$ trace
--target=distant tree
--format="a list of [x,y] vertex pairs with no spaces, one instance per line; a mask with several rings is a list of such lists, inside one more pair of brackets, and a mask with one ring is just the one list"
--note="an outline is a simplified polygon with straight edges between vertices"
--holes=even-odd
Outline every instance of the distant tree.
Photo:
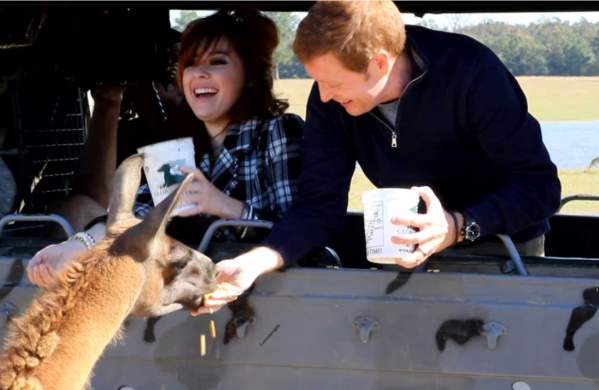
[[592,52],[587,42],[579,37],[579,39],[575,39],[565,46],[564,51],[565,62],[564,67],[564,74],[569,75],[576,75],[583,74],[587,66],[592,62],[593,58]]
[[585,68],[584,74],[590,76],[599,76],[599,60],[596,60],[591,63],[588,64]]
[[[469,26],[469,16],[462,14],[452,14],[446,16],[447,27],[440,26],[431,17],[424,17],[417,24],[428,28],[462,33],[473,37],[491,48],[515,75],[599,75],[599,23],[591,23],[584,19],[572,24],[556,18],[542,18],[527,26],[488,21]],[[301,78],[308,77],[303,66],[297,59],[292,50],[292,44],[296,30],[300,20],[296,14],[287,12],[266,12],[265,14],[274,20],[279,30],[280,43],[275,53],[275,78]],[[183,10],[173,22],[173,27],[181,32],[190,21],[206,14],[206,12]]]
[[296,30],[300,20],[296,15],[290,12],[266,12],[264,13],[275,22],[278,28],[280,41],[274,56],[275,62],[275,74],[274,76],[277,80],[280,76],[280,69],[282,65],[288,66],[297,61],[292,49],[292,45]]
[[305,70],[304,66],[295,57],[294,60],[289,63],[285,64],[281,64],[279,67],[279,75],[281,79],[290,79],[295,78],[306,79],[310,77]]
[[421,26],[424,27],[435,30],[443,30],[443,28],[438,25],[433,19],[426,16],[425,16],[419,20],[416,24]]
[[469,22],[470,17],[465,14],[449,14],[444,17],[447,21],[449,31],[454,32],[460,32]]
[[570,26],[574,33],[580,36],[592,46],[592,42],[599,32],[599,23],[592,23],[587,20],[583,18],[580,21],[575,23]]
[[503,58],[506,65],[515,75],[543,75],[549,73],[544,55],[544,49],[527,31],[520,31],[508,36],[503,48],[497,50],[499,54]]
[[584,74],[585,70],[594,58],[590,43],[585,37],[585,35],[578,32],[569,23],[561,21],[558,19],[551,19],[535,25],[531,25],[531,32],[535,38],[544,46],[546,60],[549,74],[558,75],[577,75]]
[[472,36],[489,46],[505,63],[515,75],[540,75],[544,74],[559,75],[573,75],[596,74],[597,70],[596,59],[592,43],[599,25],[590,23],[585,20],[572,25],[558,19],[542,19],[537,22],[527,26],[493,22],[486,22],[473,26],[463,27],[462,32]]
[[182,32],[187,26],[190,22],[200,17],[200,13],[197,11],[186,10],[182,10],[179,17],[175,18],[174,23],[172,27],[177,31]]
[[591,46],[596,60],[599,60],[599,29],[597,29],[597,32],[596,32],[594,37],[591,42]]
[[599,75],[599,28],[597,28],[594,37],[590,40],[590,44],[594,57],[594,61],[588,64],[585,70],[585,75]]
[[486,21],[477,25],[463,28],[461,32],[470,36],[480,41],[494,51],[510,70],[514,75],[540,75],[548,73],[544,55],[544,48],[531,35],[524,26],[514,26],[499,22]]

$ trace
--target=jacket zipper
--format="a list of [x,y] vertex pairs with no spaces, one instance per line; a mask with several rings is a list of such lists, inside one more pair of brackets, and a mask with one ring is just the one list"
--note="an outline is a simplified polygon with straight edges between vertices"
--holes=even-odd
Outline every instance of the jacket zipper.
[[397,148],[398,146],[398,141],[397,130],[396,130],[392,128],[384,121],[376,115],[374,113],[370,112],[369,114],[371,115],[390,131],[391,135],[391,147],[393,148]]
[[[376,115],[371,112],[369,113],[374,117],[388,129],[391,133],[391,148],[398,148],[398,135],[397,130],[391,127],[384,121]],[[411,86],[422,78],[427,72],[425,71],[416,78],[412,80],[408,83],[402,96],[405,96]],[[399,115],[396,119],[396,126],[399,121]],[[398,105],[398,116],[399,114],[399,105],[401,102]]]

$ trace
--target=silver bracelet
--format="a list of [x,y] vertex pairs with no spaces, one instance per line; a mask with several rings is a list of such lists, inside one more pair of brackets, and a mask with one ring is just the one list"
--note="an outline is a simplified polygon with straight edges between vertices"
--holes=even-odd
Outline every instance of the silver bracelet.
[[[252,206],[247,203],[244,203],[242,213],[240,218],[244,220],[254,219],[253,218],[253,210]],[[248,231],[248,227],[246,225],[240,235],[241,239],[245,238],[246,235]]]
[[253,210],[252,206],[247,203],[244,203],[243,210],[242,209],[241,219],[253,219]]
[[92,247],[96,245],[96,242],[92,235],[85,231],[84,231],[76,233],[68,240],[75,240],[80,242],[84,244],[84,245],[88,250],[92,248]]

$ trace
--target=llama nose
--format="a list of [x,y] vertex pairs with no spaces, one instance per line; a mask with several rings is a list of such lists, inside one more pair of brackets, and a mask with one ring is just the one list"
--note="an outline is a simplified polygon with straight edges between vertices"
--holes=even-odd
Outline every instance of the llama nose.
[[216,282],[218,274],[216,267],[215,267],[210,270],[210,271],[206,273],[205,282],[205,283],[210,285]]

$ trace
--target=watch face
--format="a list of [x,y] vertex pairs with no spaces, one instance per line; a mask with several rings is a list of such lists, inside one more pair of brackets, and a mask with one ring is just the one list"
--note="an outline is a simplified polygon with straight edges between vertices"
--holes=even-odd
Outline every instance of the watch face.
[[465,226],[465,239],[472,242],[476,240],[480,235],[480,226],[475,222],[473,221],[468,223],[469,224]]

